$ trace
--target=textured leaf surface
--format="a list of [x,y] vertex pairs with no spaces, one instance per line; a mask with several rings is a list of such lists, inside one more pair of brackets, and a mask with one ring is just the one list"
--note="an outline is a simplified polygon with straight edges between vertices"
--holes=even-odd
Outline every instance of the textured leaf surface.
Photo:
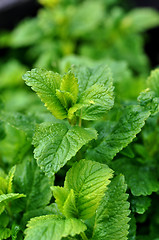
[[46,107],[51,111],[54,116],[60,119],[63,119],[67,117],[67,113],[65,109],[56,95],[56,89],[60,89],[61,77],[58,73],[55,73],[53,72],[40,69],[34,69],[30,71],[28,71],[24,76],[23,74],[23,79],[25,80],[27,85],[31,87],[38,95],[45,104]]
[[[68,217],[77,217],[83,219],[87,219],[92,217],[95,213],[100,201],[103,196],[107,186],[110,182],[110,178],[112,177],[112,170],[106,165],[95,162],[88,160],[82,160],[79,162],[74,164],[73,166],[67,173],[64,185],[65,188],[53,187],[54,196],[58,205],[64,214]],[[65,199],[63,203],[61,199]]]
[[[114,103],[113,92],[112,77],[110,71],[110,70],[107,66],[103,65],[99,65],[99,66],[92,69],[88,68],[81,67],[77,68],[74,69],[75,75],[78,79],[79,89],[79,99],[75,105],[71,108],[70,108],[68,113],[68,117],[71,118],[75,112],[83,119],[90,120],[100,119],[106,112],[107,111],[112,108]],[[80,110],[80,112],[78,111],[76,110]]]
[[27,227],[28,227],[26,231],[25,230],[26,235],[25,240],[52,240],[50,239],[59,240],[63,238],[61,237],[65,237],[69,235],[74,236],[77,234],[86,230],[86,225],[79,220],[77,219],[65,219],[59,216],[51,215],[44,216],[35,218],[34,218],[28,223]]
[[39,168],[36,163],[35,160],[30,157],[27,157],[22,163],[17,165],[17,167],[15,175],[15,182],[18,190],[23,193],[26,194],[26,198],[23,200],[26,211],[37,209],[46,206],[49,202],[52,196],[50,188],[50,184],[49,180]]
[[88,150],[87,158],[89,159],[89,158],[97,160],[101,162],[108,162],[113,159],[115,155],[130,143],[131,143],[136,136],[141,130],[141,129],[144,125],[146,120],[149,116],[150,112],[143,109],[142,107],[138,106],[128,106],[119,120],[112,129],[107,131],[106,133],[106,137],[104,137],[97,147],[93,148],[95,149]]
[[77,153],[80,148],[91,140],[97,138],[97,134],[95,130],[91,129],[86,129],[75,126],[69,129],[68,129],[66,125],[62,123],[61,124],[57,123],[43,123],[45,124],[40,124],[37,128],[35,133],[33,143],[35,147],[34,154],[34,155],[37,160],[37,162],[40,167],[46,174],[50,176],[52,175],[65,165],[67,161],[71,159]]
[[141,164],[139,163],[134,159],[122,158],[123,159],[119,159],[113,162],[113,169],[120,173],[122,173],[126,176],[125,177],[127,184],[131,191],[134,196],[139,196],[144,195],[144,196],[152,194],[152,192],[155,192],[159,190],[159,186],[157,174],[157,171],[155,167],[150,165],[151,166]]
[[127,240],[128,230],[129,226],[128,224],[129,220],[128,215],[130,214],[129,207],[129,203],[127,202],[128,194],[124,193],[126,192],[126,185],[124,182],[124,177],[122,176],[116,176],[118,177],[114,178],[108,187],[108,189],[97,210],[96,215],[93,235],[92,240],[120,240]]

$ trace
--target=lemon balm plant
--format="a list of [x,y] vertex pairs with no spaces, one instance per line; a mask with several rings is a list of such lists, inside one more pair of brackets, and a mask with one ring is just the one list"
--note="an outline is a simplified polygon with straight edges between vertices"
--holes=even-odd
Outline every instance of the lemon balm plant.
[[[121,240],[133,239],[135,235],[135,214],[144,214],[151,204],[148,195],[159,190],[158,175],[155,158],[156,150],[151,151],[151,159],[146,156],[147,143],[152,135],[149,128],[142,129],[143,135],[137,135],[145,124],[145,120],[155,122],[159,108],[159,98],[158,88],[159,70],[153,71],[147,81],[147,89],[139,94],[138,101],[120,106],[114,102],[114,91],[112,74],[108,66],[98,65],[92,68],[81,66],[74,66],[64,75],[42,69],[33,69],[22,76],[24,80],[37,94],[54,117],[40,117],[15,113],[8,113],[1,109],[0,119],[15,128],[17,132],[21,132],[20,139],[23,139],[25,147],[21,150],[20,161],[10,170],[8,176],[1,170],[0,175],[0,239],[6,239],[10,237],[14,239],[37,240],[64,239]],[[120,115],[116,109],[120,107]]]

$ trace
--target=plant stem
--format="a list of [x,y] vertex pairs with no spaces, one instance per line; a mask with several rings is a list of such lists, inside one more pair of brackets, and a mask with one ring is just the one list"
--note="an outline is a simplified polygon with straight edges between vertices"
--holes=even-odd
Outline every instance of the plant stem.
[[85,233],[83,232],[79,234],[81,235],[79,236],[81,236],[83,240],[88,240],[88,239]]

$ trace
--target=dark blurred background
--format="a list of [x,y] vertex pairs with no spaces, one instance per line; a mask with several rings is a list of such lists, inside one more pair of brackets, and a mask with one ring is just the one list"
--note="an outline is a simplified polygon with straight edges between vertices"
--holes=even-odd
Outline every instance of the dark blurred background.
[[[37,12],[37,11],[40,7],[36,0],[0,0],[0,29],[12,29],[16,26],[18,22],[24,18],[29,17],[35,16]],[[159,27],[147,31],[147,39],[145,47],[145,50],[151,61],[152,67],[154,67],[158,65],[159,59]],[[132,7],[130,8],[141,7],[152,7],[159,10],[159,0],[129,0],[125,0],[126,5]]]

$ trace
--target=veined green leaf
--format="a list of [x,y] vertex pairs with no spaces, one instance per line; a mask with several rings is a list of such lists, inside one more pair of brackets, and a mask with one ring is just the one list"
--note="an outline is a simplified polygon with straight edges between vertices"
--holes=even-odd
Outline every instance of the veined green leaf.
[[48,216],[43,216],[34,218],[30,220],[27,226],[28,227],[25,232],[26,235],[25,240],[52,240],[50,239],[59,240],[63,238],[61,237],[66,237],[70,235],[73,236],[80,233],[85,231],[87,227],[84,223],[77,219],[72,218],[68,219],[65,219],[59,216],[53,215],[46,215]]
[[64,107],[61,103],[56,94],[56,89],[60,89],[61,79],[61,78],[60,74],[52,72],[53,71],[48,71],[40,69],[34,69],[30,71],[29,71],[24,75],[23,76],[23,80],[25,80],[27,85],[31,87],[38,95],[45,104],[45,105],[51,112],[56,118],[63,119],[67,117],[67,113],[65,108]]
[[73,166],[67,173],[64,185],[65,188],[53,187],[53,193],[57,203],[60,209],[66,217],[74,217],[84,219],[90,218],[94,215],[97,208],[106,190],[107,185],[110,183],[110,179],[112,176],[113,171],[106,165],[95,162],[88,160],[82,160],[79,162],[74,164]]
[[129,208],[129,204],[127,200],[128,196],[129,195],[125,193],[126,191],[126,185],[124,182],[124,177],[122,176],[116,176],[118,177],[114,178],[108,187],[108,189],[98,208],[96,212],[96,216],[95,221],[93,235],[92,240],[120,240],[127,240],[128,230],[129,226],[128,224],[129,220],[128,216],[130,213]]
[[82,68],[80,67],[74,70],[75,72],[75,76],[77,76],[78,80],[80,96],[78,101],[77,102],[73,107],[69,109],[68,114],[68,118],[72,119],[75,112],[77,114],[76,115],[80,116],[81,119],[89,120],[93,120],[100,119],[106,112],[112,108],[114,103],[113,92],[112,77],[110,71],[110,69],[106,66],[101,65],[92,69],[86,68]]
[[68,129],[66,125],[62,123],[45,123],[38,125],[33,139],[33,143],[35,147],[34,154],[38,164],[43,171],[49,176],[53,175],[71,159],[77,153],[80,148],[91,140],[97,138],[97,132],[92,129],[86,129],[75,126]]
[[151,112],[139,106],[135,105],[133,106],[129,106],[125,109],[123,114],[119,120],[111,130],[106,133],[107,134],[105,138],[100,142],[98,146],[93,149],[89,150],[88,149],[87,156],[88,160],[89,158],[97,160],[101,162],[108,162],[113,159],[115,155],[130,143],[131,143],[136,136],[141,130],[141,129],[144,125],[146,120],[149,116]]
[[64,75],[61,81],[60,88],[61,89],[56,89],[56,94],[62,104],[66,109],[67,110],[75,104],[77,100],[78,92],[78,82],[77,78],[75,78],[74,74],[70,71]]

